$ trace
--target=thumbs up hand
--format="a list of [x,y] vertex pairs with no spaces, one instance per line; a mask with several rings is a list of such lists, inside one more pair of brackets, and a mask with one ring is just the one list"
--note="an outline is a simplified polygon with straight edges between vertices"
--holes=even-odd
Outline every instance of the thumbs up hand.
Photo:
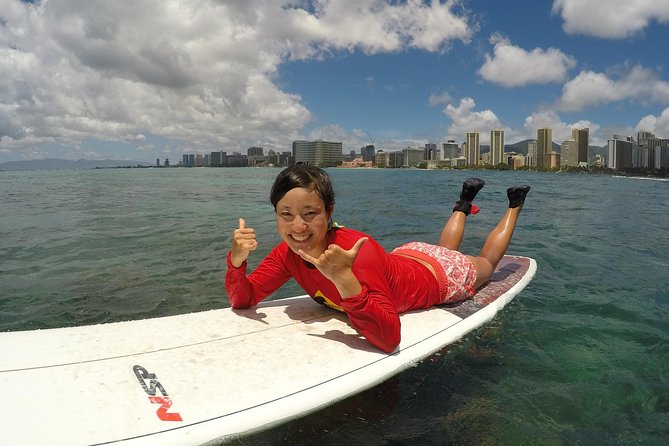
[[239,227],[234,230],[231,251],[231,258],[230,256],[231,263],[235,268],[239,268],[247,259],[251,251],[256,249],[258,245],[256,238],[255,232],[253,228],[247,228],[244,219],[240,218],[239,221]]

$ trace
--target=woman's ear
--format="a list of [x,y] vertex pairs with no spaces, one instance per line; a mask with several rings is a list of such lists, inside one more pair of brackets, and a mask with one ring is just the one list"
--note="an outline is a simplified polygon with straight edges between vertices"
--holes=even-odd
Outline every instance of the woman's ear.
[[331,205],[328,210],[327,215],[328,213],[328,219],[331,219],[334,212],[334,205]]

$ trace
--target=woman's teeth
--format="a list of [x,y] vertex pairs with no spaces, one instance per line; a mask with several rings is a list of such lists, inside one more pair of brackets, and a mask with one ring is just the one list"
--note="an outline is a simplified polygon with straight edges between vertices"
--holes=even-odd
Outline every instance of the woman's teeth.
[[309,237],[309,235],[297,235],[293,234],[292,237],[294,239],[298,241],[304,241],[308,239]]

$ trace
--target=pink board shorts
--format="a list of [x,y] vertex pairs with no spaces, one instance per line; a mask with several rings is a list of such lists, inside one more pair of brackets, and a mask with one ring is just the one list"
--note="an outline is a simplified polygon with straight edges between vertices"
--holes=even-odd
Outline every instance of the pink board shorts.
[[436,273],[440,292],[441,304],[461,301],[472,297],[475,293],[474,285],[477,277],[476,269],[467,256],[459,252],[443,247],[420,242],[411,242],[395,249],[390,253],[410,256],[425,261],[431,265]]

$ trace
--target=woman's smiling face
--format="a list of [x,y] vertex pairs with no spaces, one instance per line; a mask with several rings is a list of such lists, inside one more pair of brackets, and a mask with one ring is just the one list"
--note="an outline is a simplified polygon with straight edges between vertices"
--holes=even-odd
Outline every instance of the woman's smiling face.
[[276,208],[276,214],[277,230],[282,239],[287,243],[291,250],[297,253],[300,249],[311,256],[316,257],[323,253],[327,245],[326,237],[328,229],[328,222],[332,210],[325,209],[325,204],[316,191],[303,188],[294,188],[287,192],[278,202]]

